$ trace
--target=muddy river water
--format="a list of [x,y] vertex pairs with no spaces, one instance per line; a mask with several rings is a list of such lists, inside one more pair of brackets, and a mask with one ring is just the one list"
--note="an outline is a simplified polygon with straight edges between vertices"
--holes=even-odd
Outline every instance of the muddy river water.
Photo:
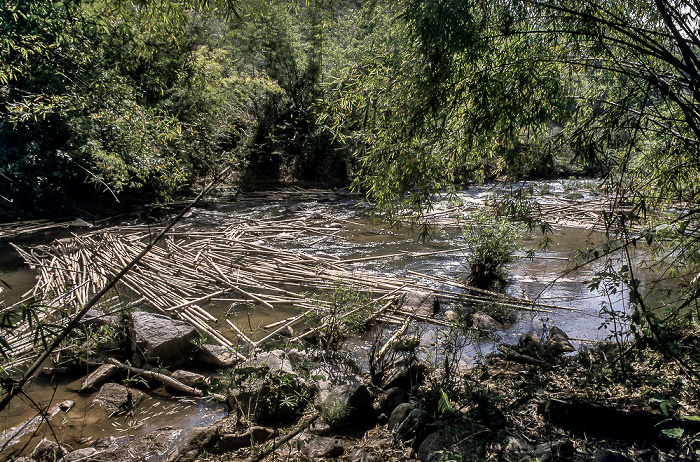
[[[222,228],[244,216],[254,219],[287,219],[312,215],[321,216],[326,225],[337,229],[332,238],[299,240],[281,234],[275,243],[281,248],[308,253],[320,253],[343,259],[414,253],[431,254],[419,257],[407,255],[369,261],[361,267],[363,271],[402,276],[412,271],[440,278],[460,278],[467,273],[467,256],[460,231],[450,227],[438,228],[431,239],[424,241],[408,230],[395,229],[367,217],[366,208],[358,205],[359,197],[325,193],[273,198],[250,196],[234,202],[214,201],[206,207],[195,208],[185,219],[184,226],[193,230]],[[601,233],[583,228],[555,226],[551,244],[547,252],[536,249],[541,236],[536,233],[521,238],[519,256],[508,268],[507,294],[539,300],[545,303],[570,307],[576,311],[555,310],[545,313],[520,313],[515,323],[496,335],[482,339],[467,352],[472,361],[491,350],[496,342],[516,343],[521,333],[534,330],[541,333],[547,327],[557,325],[572,338],[575,346],[580,347],[611,337],[611,325],[600,327],[610,317],[604,312],[626,310],[624,289],[610,297],[601,290],[591,290],[588,285],[600,267],[593,264],[573,272],[566,272],[576,264],[577,251],[599,245],[605,238]],[[82,375],[71,372],[52,379],[39,377],[27,390],[33,401],[18,398],[0,417],[0,447],[7,446],[0,459],[24,444],[35,445],[24,439],[16,445],[8,441],[10,428],[26,424],[29,429],[37,408],[47,409],[67,399],[76,402],[71,412],[61,413],[61,439],[74,448],[82,447],[103,436],[138,435],[163,426],[175,426],[184,430],[213,422],[226,414],[225,407],[216,403],[151,393],[132,415],[124,415],[100,422],[90,422],[88,409],[94,394],[76,394],[82,382]],[[8,246],[0,248],[0,276],[11,288],[3,287],[0,300],[9,305],[34,285],[35,275]],[[288,317],[291,312],[256,309],[235,314],[241,324],[262,325]],[[478,202],[492,192],[488,186],[461,192],[464,202]],[[547,184],[550,194],[563,193],[566,184],[556,182]],[[360,340],[352,343],[360,354],[367,346]],[[66,236],[67,232],[43,237],[43,241]],[[527,248],[536,248],[534,258],[525,258]],[[46,435],[47,426],[40,426],[39,436]],[[216,314],[216,305],[209,309]]]

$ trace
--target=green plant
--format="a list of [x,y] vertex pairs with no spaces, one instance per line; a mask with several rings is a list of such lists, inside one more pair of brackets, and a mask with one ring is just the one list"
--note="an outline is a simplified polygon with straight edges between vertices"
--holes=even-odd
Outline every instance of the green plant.
[[338,427],[350,413],[351,409],[346,403],[340,400],[328,400],[328,401],[319,406],[319,412],[324,421],[332,428]]
[[503,219],[495,219],[489,212],[480,210],[472,214],[467,224],[463,227],[462,232],[465,245],[469,253],[467,258],[470,271],[468,277],[469,282],[475,286],[484,288],[503,278],[505,265],[513,261],[515,252],[518,247],[517,240],[522,234],[522,228]]
[[330,349],[339,349],[347,337],[361,334],[366,329],[365,320],[372,311],[375,305],[370,296],[359,291],[350,286],[343,281],[337,281],[331,291],[312,297],[315,308],[306,313],[306,320],[309,325],[315,326],[319,341],[322,347]]

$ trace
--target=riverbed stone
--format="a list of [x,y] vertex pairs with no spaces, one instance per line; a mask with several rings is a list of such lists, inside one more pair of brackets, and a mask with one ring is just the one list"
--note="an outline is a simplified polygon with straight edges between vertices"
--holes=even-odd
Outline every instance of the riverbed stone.
[[109,381],[118,374],[119,369],[114,364],[103,364],[87,376],[79,390],[81,392],[97,388]]
[[396,407],[390,415],[389,420],[387,424],[387,428],[391,431],[393,430],[405,420],[413,409],[415,408],[415,404],[411,403],[402,403]]
[[308,458],[312,460],[327,458],[335,458],[341,456],[344,452],[344,448],[336,438],[316,437],[306,443],[302,449],[302,453]]
[[439,310],[440,305],[438,300],[433,293],[422,291],[409,291],[404,294],[401,300],[401,310],[420,316],[429,317],[435,315]]
[[84,462],[93,460],[97,460],[93,456],[98,452],[97,449],[90,447],[75,450],[65,455],[61,462]]
[[44,438],[37,445],[31,453],[29,458],[37,462],[53,462],[62,458],[67,452],[64,448],[54,441]]
[[240,365],[240,368],[255,367],[268,369],[273,372],[279,372],[292,375],[295,374],[291,362],[286,358],[286,354],[281,350],[274,350],[267,352],[262,352],[258,354],[252,359],[246,361]]
[[337,421],[327,422],[332,426],[348,426],[352,428],[366,428],[372,426],[376,421],[376,415],[374,411],[372,398],[366,386],[360,377],[330,364],[322,364],[310,371],[309,376],[314,379],[319,390],[315,402],[316,408],[338,415]]
[[541,339],[537,333],[533,331],[529,331],[522,334],[519,338],[519,345],[525,347],[531,345],[541,345]]
[[560,354],[573,352],[575,349],[571,343],[570,343],[568,335],[558,327],[554,326],[550,328],[549,334],[545,343],[545,346],[555,352]]
[[217,437],[218,429],[217,425],[213,425],[208,427],[196,427],[189,430],[176,444],[169,454],[167,460],[168,462],[185,461],[195,460],[199,456],[202,451],[206,449],[214,442]]
[[415,457],[422,462],[430,462],[438,460],[441,458],[442,451],[446,448],[449,442],[446,436],[441,432],[434,432],[427,436],[420,445]]
[[414,440],[418,445],[426,435],[427,431],[427,426],[431,421],[430,415],[425,411],[415,407],[408,415],[393,431],[394,434],[397,440],[407,442],[405,441]]
[[193,372],[185,370],[178,370],[171,373],[171,378],[180,382],[188,386],[195,388],[200,388],[207,385],[208,379],[204,376],[200,374]]
[[143,393],[137,390],[130,389],[120,384],[112,383],[107,383],[102,386],[92,402],[92,406],[100,407],[110,413],[121,411],[127,411],[133,409],[142,401],[144,397]]
[[200,361],[215,367],[224,368],[229,368],[235,365],[238,361],[236,355],[224,346],[209,344],[204,344],[200,349],[197,356]]
[[414,358],[404,358],[392,364],[389,370],[385,372],[382,382],[382,387],[386,390],[396,387],[400,388],[408,392],[418,387],[422,384],[424,379],[430,371],[431,367],[427,362]]
[[404,390],[398,387],[392,387],[382,393],[378,398],[378,404],[381,411],[389,417],[397,406],[408,401],[409,397],[408,393]]
[[496,331],[503,330],[504,328],[503,324],[500,323],[485,313],[480,311],[473,314],[473,327],[478,330],[491,332]]
[[132,348],[134,355],[132,362],[137,366],[144,361],[151,364],[174,367],[181,365],[186,361],[193,349],[192,342],[198,335],[194,327],[187,323],[158,314],[143,312],[135,312],[131,314],[132,323],[130,333]]

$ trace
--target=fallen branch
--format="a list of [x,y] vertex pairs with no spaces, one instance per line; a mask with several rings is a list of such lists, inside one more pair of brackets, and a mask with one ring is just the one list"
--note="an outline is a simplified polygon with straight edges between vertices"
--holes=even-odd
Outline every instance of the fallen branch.
[[[184,393],[195,396],[200,397],[204,396],[204,391],[188,386],[177,380],[164,374],[159,373],[131,366],[124,364],[113,358],[109,358],[107,362],[121,369],[141,376],[150,379],[155,380],[171,388]],[[213,393],[210,395],[221,401],[226,401],[226,397],[220,394]]]

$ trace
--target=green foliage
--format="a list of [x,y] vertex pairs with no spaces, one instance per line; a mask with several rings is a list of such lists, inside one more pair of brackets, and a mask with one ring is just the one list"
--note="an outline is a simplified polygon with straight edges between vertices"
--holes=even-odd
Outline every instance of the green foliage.
[[514,252],[518,249],[517,241],[522,232],[519,226],[511,223],[504,219],[495,218],[488,211],[477,211],[472,214],[462,230],[465,247],[469,251],[468,260],[470,271],[468,278],[473,285],[484,288],[490,286],[504,275],[504,267],[514,259]]
[[361,334],[366,328],[364,321],[376,306],[370,296],[354,289],[342,281],[337,281],[332,291],[315,297],[314,304],[318,307],[307,313],[306,319],[310,326],[316,326],[317,333],[320,344],[324,348],[336,350],[340,348],[347,337]]

